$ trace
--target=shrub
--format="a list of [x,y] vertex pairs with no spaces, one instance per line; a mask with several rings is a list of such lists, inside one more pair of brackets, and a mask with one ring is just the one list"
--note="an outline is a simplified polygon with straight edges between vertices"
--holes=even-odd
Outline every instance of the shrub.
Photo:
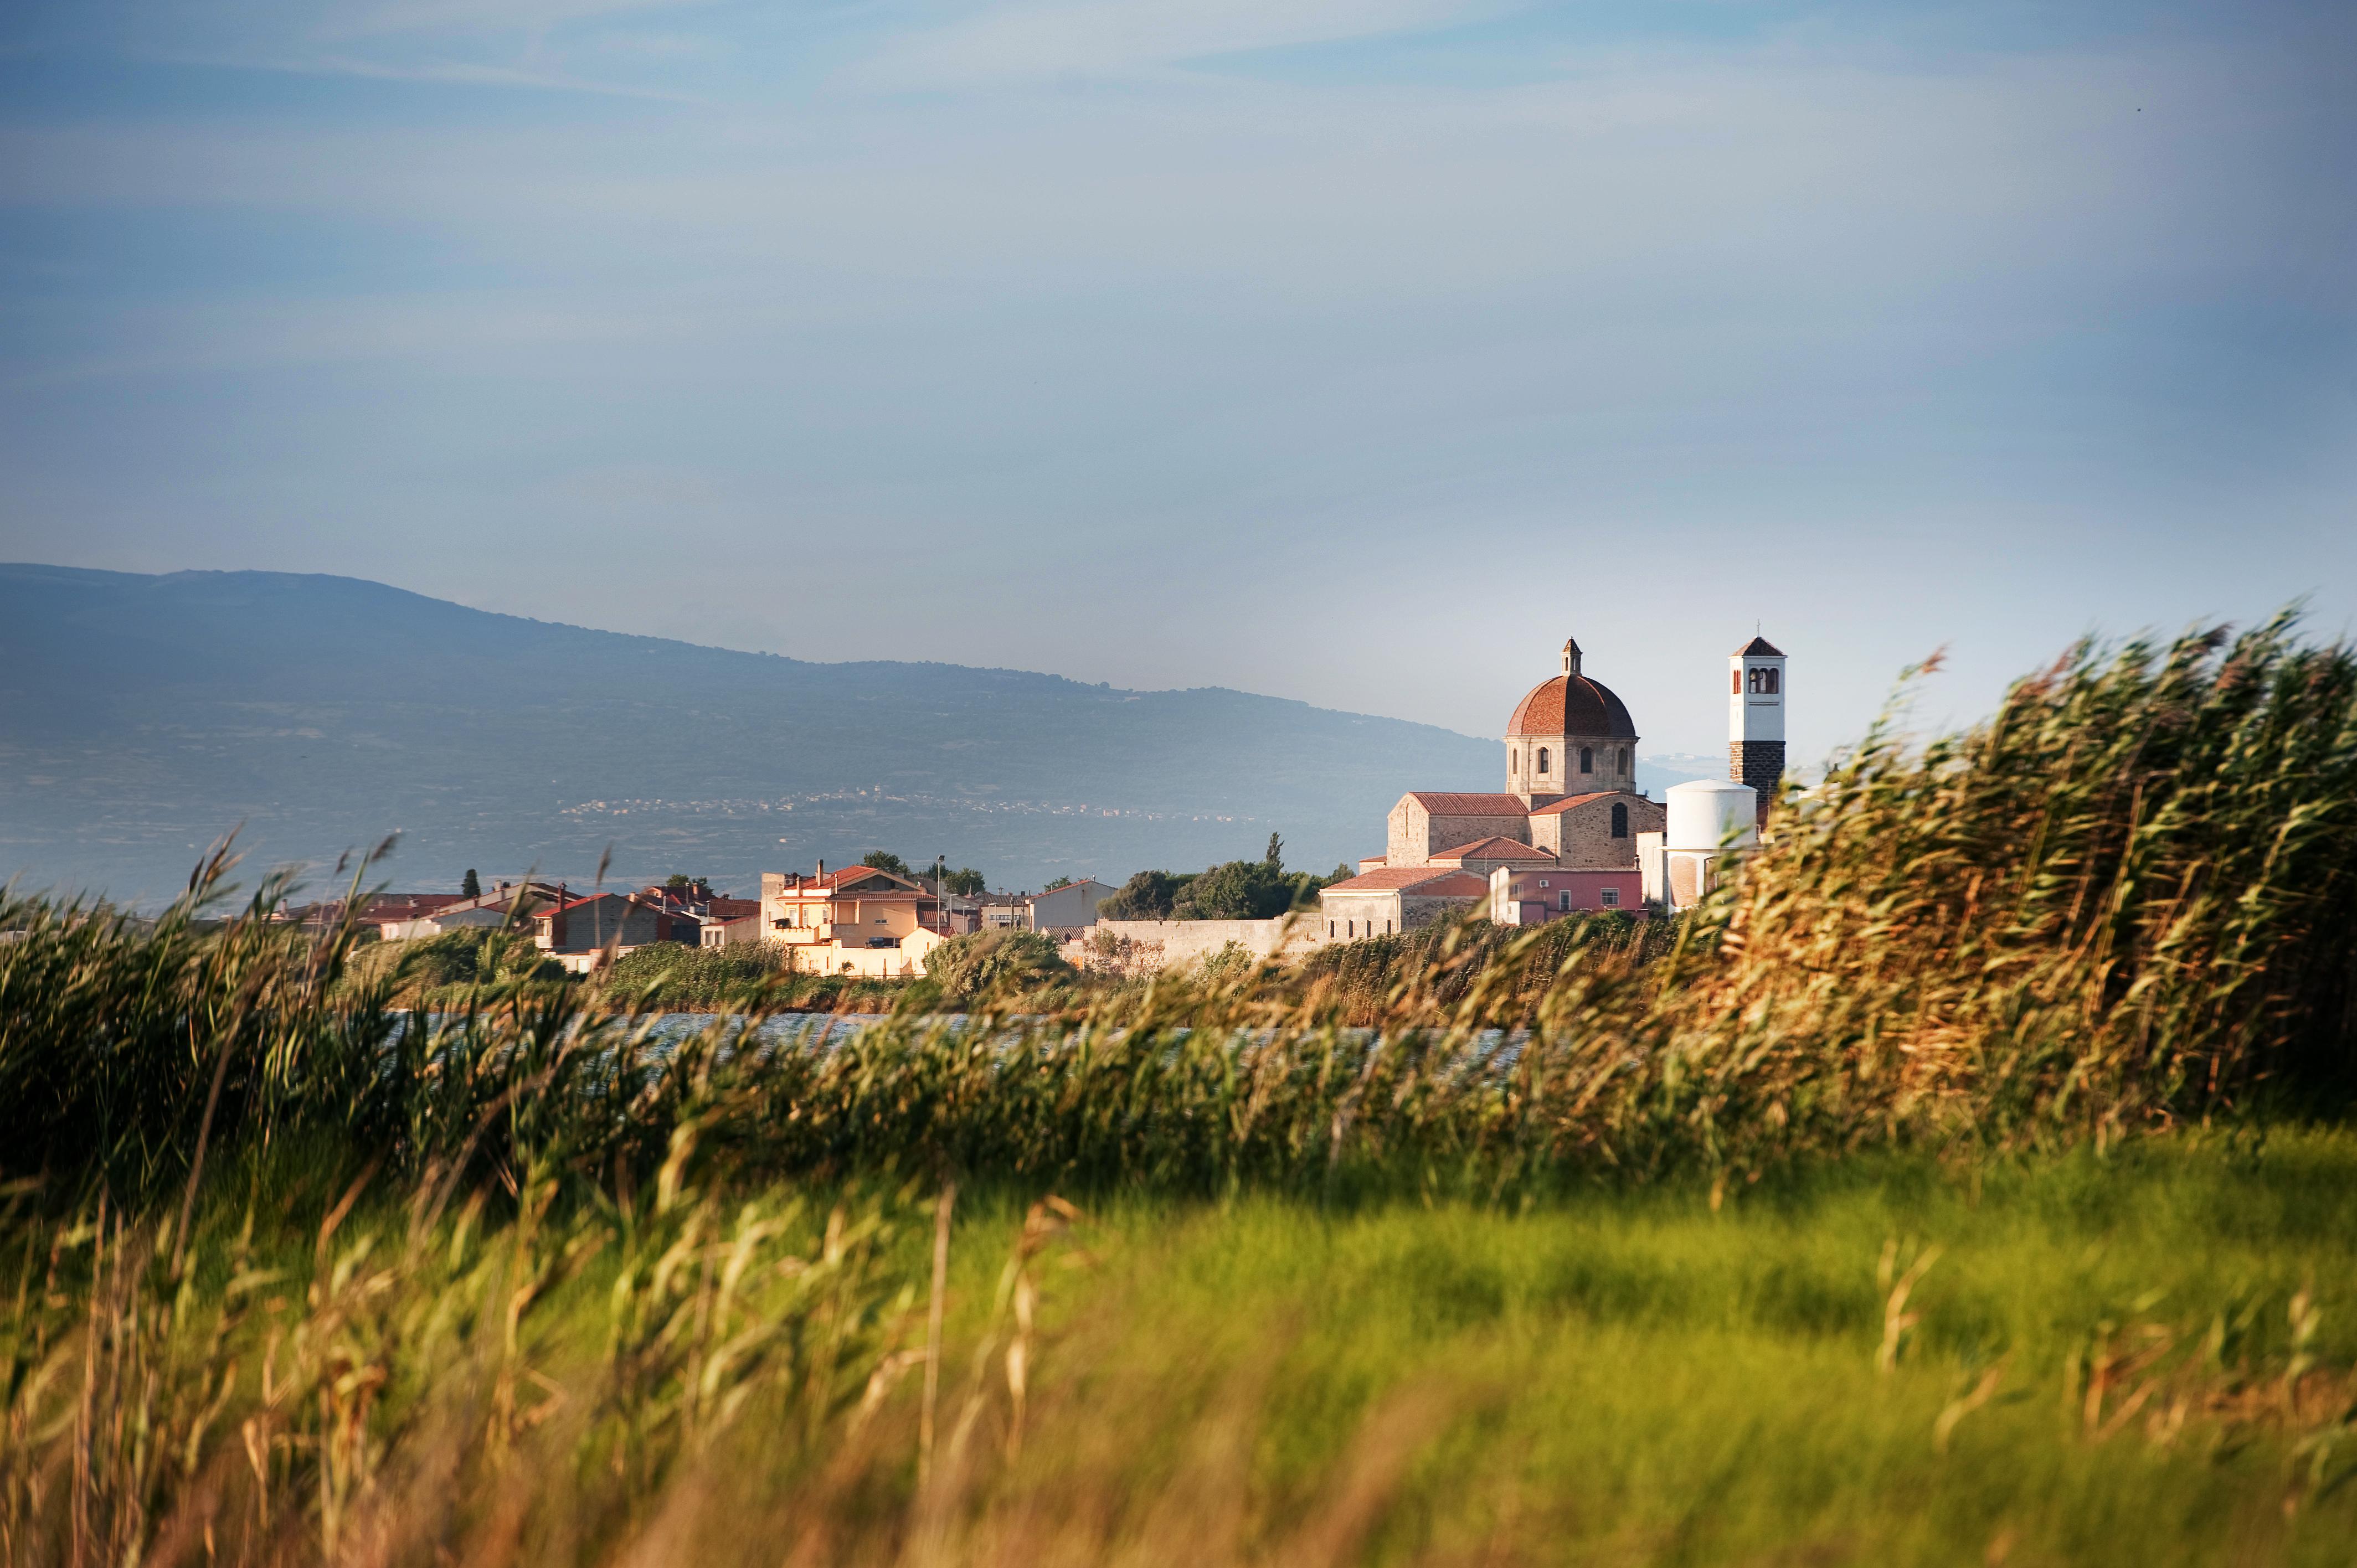
[[629,999],[636,1010],[701,1010],[739,1000],[748,992],[781,979],[782,950],[774,944],[740,943],[716,948],[688,947],[680,943],[660,942],[639,947],[619,957],[605,979],[608,994]]
[[1049,938],[1037,932],[989,931],[952,939],[935,950],[927,962],[927,977],[938,983],[944,997],[963,1004],[1003,995],[1071,972]]

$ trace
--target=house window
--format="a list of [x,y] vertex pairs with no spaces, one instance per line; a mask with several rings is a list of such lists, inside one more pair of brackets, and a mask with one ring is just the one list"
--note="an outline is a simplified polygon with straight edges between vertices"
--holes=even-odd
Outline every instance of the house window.
[[1620,890],[1616,887],[1606,887],[1600,890],[1599,897],[1602,908],[1616,908],[1620,906]]
[[1355,937],[1355,921],[1346,921],[1346,937]]
[[1560,912],[1569,912],[1572,908],[1572,896],[1570,891],[1566,889],[1560,892],[1558,896],[1558,908]]
[[1584,746],[1579,749],[1579,769],[1582,774],[1587,774],[1593,772],[1592,760],[1592,747]]
[[1538,748],[1536,773],[1541,776],[1547,776],[1550,770],[1550,755],[1548,747]]
[[1336,921],[1329,920],[1329,940],[1333,938],[1336,934]]
[[1623,803],[1616,803],[1611,807],[1610,819],[1610,836],[1617,838],[1625,838],[1629,836],[1629,819],[1627,806]]

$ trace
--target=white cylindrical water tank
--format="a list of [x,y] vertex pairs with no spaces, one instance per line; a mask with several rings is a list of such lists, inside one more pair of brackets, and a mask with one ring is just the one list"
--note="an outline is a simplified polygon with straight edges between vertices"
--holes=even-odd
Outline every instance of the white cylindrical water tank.
[[1696,780],[1672,786],[1666,792],[1666,850],[1716,852],[1726,841],[1730,829],[1738,830],[1732,841],[1738,846],[1757,843],[1757,795],[1750,787],[1725,780]]

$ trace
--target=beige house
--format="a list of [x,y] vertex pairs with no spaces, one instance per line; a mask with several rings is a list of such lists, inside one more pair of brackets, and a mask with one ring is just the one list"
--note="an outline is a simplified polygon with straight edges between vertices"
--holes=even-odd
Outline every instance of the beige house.
[[815,875],[766,873],[762,875],[759,925],[762,939],[784,946],[791,967],[807,972],[890,978],[922,974],[926,957],[943,940],[939,898],[913,881],[873,867],[857,866],[829,873],[822,861]]

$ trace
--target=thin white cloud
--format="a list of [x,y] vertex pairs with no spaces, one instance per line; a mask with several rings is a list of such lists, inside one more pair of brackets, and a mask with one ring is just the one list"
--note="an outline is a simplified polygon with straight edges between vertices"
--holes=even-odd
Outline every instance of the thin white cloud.
[[888,41],[847,77],[860,85],[886,88],[926,88],[996,81],[1119,75],[1248,50],[1374,37],[1448,26],[1506,9],[1498,0],[1069,0],[1065,3],[1004,6]]
[[595,81],[560,71],[462,59],[392,61],[343,54],[285,56],[240,54],[226,56],[158,55],[157,59],[182,65],[205,65],[285,74],[533,90],[666,102],[689,102],[691,96],[651,87]]

